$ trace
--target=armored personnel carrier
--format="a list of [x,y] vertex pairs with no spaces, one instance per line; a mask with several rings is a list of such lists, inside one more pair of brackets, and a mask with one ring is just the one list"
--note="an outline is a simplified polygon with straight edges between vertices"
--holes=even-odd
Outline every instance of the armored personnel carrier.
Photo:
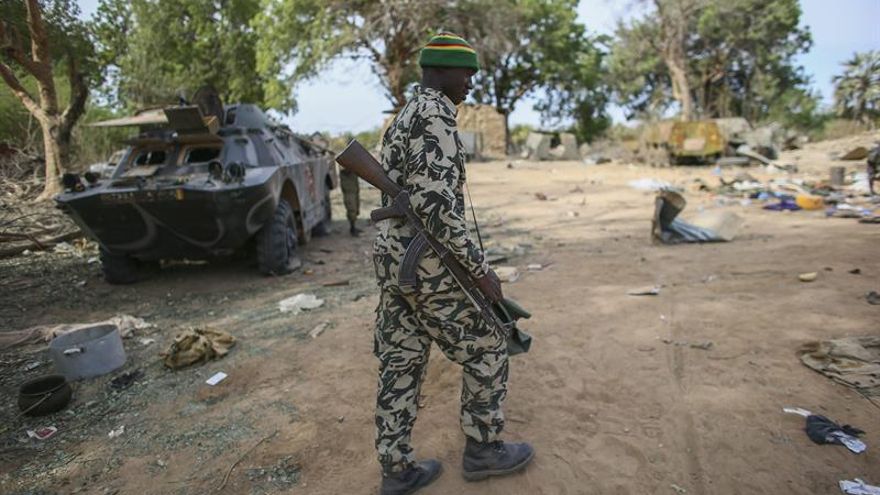
[[258,269],[265,274],[287,274],[300,265],[296,246],[309,241],[312,234],[327,234],[331,216],[329,193],[339,183],[331,152],[268,118],[258,107],[250,104],[224,105],[210,94],[197,105],[176,106],[95,124],[99,126],[139,126],[140,134],[126,142],[128,147],[108,178],[94,173],[64,175],[65,192],[55,198],[57,205],[73,218],[86,235],[99,243],[103,273],[108,282],[116,284],[132,283],[140,279],[144,270],[164,259],[210,259],[247,251],[254,253]]

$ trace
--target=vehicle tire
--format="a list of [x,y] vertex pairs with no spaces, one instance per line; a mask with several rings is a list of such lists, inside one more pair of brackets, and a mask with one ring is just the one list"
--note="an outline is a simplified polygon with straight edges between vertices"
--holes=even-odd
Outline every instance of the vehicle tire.
[[265,275],[283,275],[289,273],[299,267],[301,263],[296,254],[297,240],[297,232],[294,214],[291,206],[283,198],[279,203],[271,219],[256,235],[256,253],[258,270]]
[[99,254],[102,265],[102,271],[105,279],[108,283],[116,285],[136,283],[139,279],[138,261],[128,256],[110,253],[101,247]]
[[313,235],[319,237],[326,236],[331,233],[332,211],[330,200],[330,193],[329,189],[325,192],[324,205],[324,216],[323,220],[313,227],[312,232]]

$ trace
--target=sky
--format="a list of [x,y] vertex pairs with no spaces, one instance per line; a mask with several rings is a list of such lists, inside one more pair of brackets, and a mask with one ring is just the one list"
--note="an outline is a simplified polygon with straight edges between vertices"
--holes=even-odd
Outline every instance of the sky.
[[[317,77],[298,86],[294,92],[299,105],[298,113],[284,120],[297,132],[328,131],[332,133],[365,131],[378,126],[385,120],[384,111],[390,108],[379,81],[366,61],[340,60],[329,67]],[[822,96],[825,104],[830,105],[833,99],[832,76],[841,72],[840,64],[857,52],[880,49],[880,0],[801,0],[803,13],[802,24],[810,28],[814,42],[810,52],[799,56],[797,60],[811,77],[813,86]],[[578,7],[579,20],[593,33],[611,34],[618,20],[627,20],[634,10],[635,0],[581,0]],[[525,100],[520,103],[511,115],[510,124],[528,124],[540,127],[540,117],[532,108],[534,100]],[[88,18],[95,10],[98,0],[79,0],[83,16]],[[612,108],[610,112],[616,123],[625,120],[620,108]]]

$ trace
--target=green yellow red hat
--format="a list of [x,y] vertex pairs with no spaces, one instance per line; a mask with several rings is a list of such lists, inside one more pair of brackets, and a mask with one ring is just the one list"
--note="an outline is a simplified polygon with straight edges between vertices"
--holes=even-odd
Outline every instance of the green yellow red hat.
[[453,67],[470,68],[474,70],[480,70],[476,52],[469,43],[458,35],[444,32],[432,37],[425,47],[420,51],[419,63],[420,67]]

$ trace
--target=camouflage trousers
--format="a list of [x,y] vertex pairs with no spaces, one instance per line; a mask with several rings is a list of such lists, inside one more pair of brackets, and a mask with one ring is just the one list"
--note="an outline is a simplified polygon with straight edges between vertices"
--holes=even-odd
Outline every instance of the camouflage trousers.
[[398,471],[415,460],[410,442],[412,429],[416,420],[421,383],[425,376],[431,343],[435,343],[447,358],[461,365],[463,369],[460,422],[464,434],[484,443],[497,440],[504,426],[504,418],[501,408],[507,394],[508,362],[506,340],[500,332],[488,326],[461,291],[445,293],[402,295],[383,289],[377,311],[377,323],[374,352],[380,361],[376,416],[376,446],[380,462],[385,473]]
[[346,215],[349,222],[353,222],[357,220],[359,213],[360,206],[359,191],[359,179],[357,175],[352,172],[342,169],[339,174],[344,206],[346,211]]

